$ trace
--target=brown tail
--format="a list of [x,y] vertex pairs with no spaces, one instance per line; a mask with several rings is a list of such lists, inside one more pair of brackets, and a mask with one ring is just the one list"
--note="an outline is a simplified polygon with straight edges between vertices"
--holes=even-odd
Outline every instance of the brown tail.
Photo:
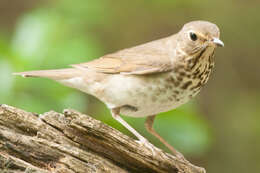
[[78,69],[72,68],[68,68],[66,69],[61,69],[49,70],[31,71],[24,72],[12,73],[15,75],[19,75],[23,77],[42,77],[51,79],[56,80],[60,80],[67,79],[79,76],[83,73]]

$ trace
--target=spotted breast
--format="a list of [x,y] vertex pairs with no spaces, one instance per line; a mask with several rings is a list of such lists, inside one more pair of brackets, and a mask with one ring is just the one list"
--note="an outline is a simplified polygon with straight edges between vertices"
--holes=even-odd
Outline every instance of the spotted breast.
[[[139,117],[156,114],[161,112],[165,112],[173,109],[185,103],[198,94],[202,86],[207,82],[212,69],[214,65],[214,63],[212,59],[214,55],[214,49],[208,47],[189,58],[186,57],[183,61],[175,66],[172,71],[163,73],[142,76],[128,75],[115,75],[111,76],[107,85],[109,85],[104,92],[106,100],[104,100],[109,107],[117,106],[120,105],[122,114],[135,117]],[[120,95],[114,93],[120,91]]]

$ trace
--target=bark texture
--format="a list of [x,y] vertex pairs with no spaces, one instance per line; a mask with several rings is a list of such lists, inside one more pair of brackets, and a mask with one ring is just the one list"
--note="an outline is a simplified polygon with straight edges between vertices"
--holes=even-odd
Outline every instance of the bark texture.
[[21,172],[32,173],[36,172],[43,173],[48,173],[52,172],[57,173],[101,173],[105,172],[112,173],[188,173],[205,173],[204,169],[193,165],[186,160],[181,160],[167,153],[159,150],[154,156],[150,149],[142,146],[133,139],[127,136],[103,123],[88,116],[73,110],[64,110],[63,114],[52,111],[39,115],[31,113],[6,105],[0,105],[0,173],[16,173]]

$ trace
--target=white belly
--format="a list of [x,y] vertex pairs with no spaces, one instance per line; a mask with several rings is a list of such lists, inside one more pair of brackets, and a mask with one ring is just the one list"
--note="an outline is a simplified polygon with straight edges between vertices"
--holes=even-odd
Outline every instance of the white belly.
[[[188,90],[183,90],[178,87],[174,87],[173,84],[170,84],[165,81],[165,77],[173,74],[169,73],[164,73],[151,76],[136,76],[128,75],[130,76],[115,75],[111,76],[108,83],[106,84],[103,97],[99,98],[108,105],[109,108],[122,107],[120,111],[123,114],[128,116],[139,117],[147,116],[157,114],[161,112],[165,112],[173,109],[185,103],[191,99],[191,92]],[[168,85],[172,85],[171,87]]]

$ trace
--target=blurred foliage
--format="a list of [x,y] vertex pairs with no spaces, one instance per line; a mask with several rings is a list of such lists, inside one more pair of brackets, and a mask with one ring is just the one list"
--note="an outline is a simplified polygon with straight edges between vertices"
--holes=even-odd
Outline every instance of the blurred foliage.
[[[259,146],[260,96],[259,60],[258,51],[260,35],[258,31],[259,25],[259,1],[234,1],[216,0],[212,1],[202,0],[195,1],[185,0],[135,0],[131,1],[109,0],[59,0],[53,1],[13,0],[13,4],[6,0],[2,0],[0,4],[3,8],[0,17],[0,103],[4,103],[19,107],[28,111],[40,113],[48,111],[52,109],[60,112],[66,108],[73,108],[91,115],[99,119],[131,136],[129,132],[112,118],[108,109],[101,102],[90,96],[46,79],[27,79],[11,76],[12,72],[42,69],[63,68],[69,65],[88,61],[114,51],[170,35],[178,31],[185,22],[199,19],[212,21],[221,28],[221,36],[227,48],[218,50],[216,55],[217,69],[210,81],[198,98],[175,110],[161,114],[155,121],[155,128],[162,136],[183,153],[195,159],[200,157],[200,161],[208,168],[209,172],[242,172],[259,172],[260,168],[258,163],[260,154]],[[157,146],[167,150],[159,141],[145,131],[144,124],[145,118],[131,118],[123,116],[127,121]]]
[[[60,111],[64,108],[69,107],[86,112],[88,106],[87,96],[72,89],[66,88],[55,83],[44,79],[26,79],[16,78],[15,82],[11,75],[12,71],[21,71],[35,69],[62,68],[72,64],[87,61],[102,55],[104,53],[103,46],[97,35],[90,32],[92,28],[109,25],[108,21],[112,19],[105,11],[108,7],[105,1],[94,1],[88,0],[66,1],[53,2],[42,7],[33,9],[20,16],[15,27],[15,31],[9,44],[11,57],[7,56],[1,64],[2,79],[6,85],[2,85],[1,102],[12,104],[30,111],[39,112],[44,112],[52,109]],[[165,118],[158,118],[159,131],[172,143],[183,151],[189,153],[200,153],[209,147],[209,134],[206,127],[206,123],[199,118],[194,108],[187,107],[182,109],[165,113]],[[106,122],[130,135],[132,135],[111,118],[110,113],[106,111],[98,114],[107,116],[99,119],[105,119]],[[144,121],[129,118],[125,118],[131,123],[140,131],[144,131],[143,125]],[[150,5],[156,5],[157,1],[153,1]],[[173,4],[170,0],[166,4]],[[10,64],[10,58],[13,58]],[[161,144],[154,140],[159,145]],[[5,98],[11,98],[10,100]],[[171,116],[173,114],[177,116]]]

